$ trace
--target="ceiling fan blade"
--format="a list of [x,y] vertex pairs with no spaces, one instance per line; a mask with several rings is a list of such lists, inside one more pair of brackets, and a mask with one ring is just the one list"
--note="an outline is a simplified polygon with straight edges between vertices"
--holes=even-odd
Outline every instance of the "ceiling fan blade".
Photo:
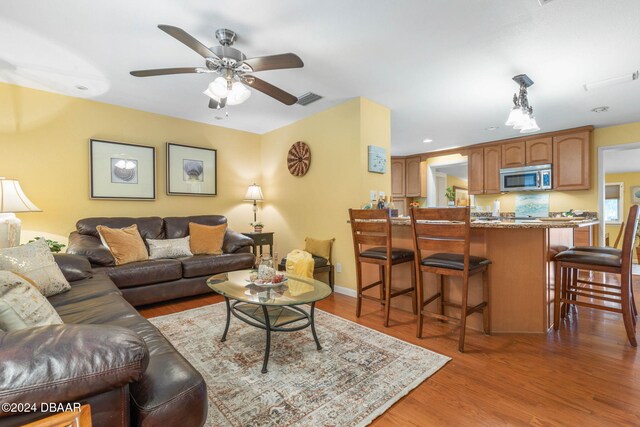
[[131,71],[130,74],[137,77],[145,77],[163,75],[179,74],[196,73],[205,73],[209,71],[208,69],[197,67],[183,67],[181,68],[171,68],[157,69],[141,70]]
[[209,104],[209,108],[214,109],[221,109],[225,107],[226,105],[226,98],[222,98],[219,102],[213,99],[210,99]]
[[168,25],[161,24],[157,27],[184,44],[205,58],[211,58],[221,60],[218,56],[207,47],[189,34],[185,31],[177,27],[172,26]]
[[265,81],[260,79],[253,76],[246,75],[242,78],[244,83],[257,90],[262,92],[267,95],[272,97],[277,100],[287,105],[292,105],[296,103],[298,99],[294,96],[275,86]]
[[296,54],[290,53],[285,54],[273,55],[269,56],[250,58],[243,61],[241,63],[250,66],[253,72],[282,69],[299,68],[304,66],[303,62]]

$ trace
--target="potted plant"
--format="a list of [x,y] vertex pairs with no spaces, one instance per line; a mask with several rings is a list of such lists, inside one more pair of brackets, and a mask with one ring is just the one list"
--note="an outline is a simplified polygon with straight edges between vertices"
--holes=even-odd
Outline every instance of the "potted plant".
[[[62,248],[66,247],[66,245],[65,245],[53,240],[45,239],[45,241],[48,245],[51,252],[53,253],[57,253],[61,252]],[[30,240],[29,243],[30,243],[36,240],[40,240],[42,238],[40,237],[35,237],[34,240]]]
[[454,187],[449,187],[446,189],[445,196],[448,201],[448,206],[455,206],[455,192],[453,188]]
[[248,224],[254,227],[254,232],[259,233],[261,233],[264,226],[265,225],[261,222],[257,221],[253,222],[249,223],[251,224]]

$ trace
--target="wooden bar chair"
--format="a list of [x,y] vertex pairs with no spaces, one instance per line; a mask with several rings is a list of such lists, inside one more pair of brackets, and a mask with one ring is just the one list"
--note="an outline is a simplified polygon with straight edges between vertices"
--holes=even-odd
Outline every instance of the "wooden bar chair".
[[[485,258],[470,255],[470,209],[466,208],[412,208],[410,212],[416,258],[418,309],[417,338],[422,338],[423,318],[425,316],[460,324],[459,351],[464,352],[466,317],[476,312],[482,312],[484,333],[490,334],[489,287],[487,272],[491,261]],[[445,299],[443,276],[457,276],[462,278],[462,302],[458,304]],[[482,272],[483,301],[474,307],[468,307],[469,277]],[[437,274],[439,283],[439,291],[424,300],[423,272]],[[461,310],[460,319],[445,315],[445,307],[455,307]],[[440,298],[439,313],[424,311],[425,306]],[[422,251],[435,251],[436,253],[423,258]]]
[[[395,265],[414,262],[414,252],[408,249],[392,248],[392,232],[390,212],[382,209],[362,210],[349,209],[350,222],[352,230],[357,276],[357,304],[356,315],[360,318],[362,298],[378,301],[385,306],[385,315],[384,326],[387,327],[389,322],[391,299],[407,293],[413,292],[412,300],[413,312],[416,313],[415,273],[414,265],[410,265],[411,277],[411,287],[396,291],[392,290],[392,269]],[[362,268],[362,263],[378,265],[379,269],[379,280],[369,285],[363,285]],[[363,294],[363,292],[376,286],[380,286],[380,294],[379,298]]]
[[[554,307],[554,329],[558,331],[561,317],[564,317],[567,311],[564,307],[571,305],[583,306],[622,314],[625,328],[631,346],[637,347],[637,342],[635,334],[636,321],[632,285],[632,251],[640,213],[639,205],[633,205],[629,211],[623,237],[622,251],[620,256],[614,254],[582,251],[573,249],[562,252],[556,255],[556,281]],[[569,270],[579,271],[583,270],[620,275],[619,285],[579,279],[578,274],[568,275]],[[603,303],[596,304],[599,300]],[[579,298],[586,298],[586,301]]]

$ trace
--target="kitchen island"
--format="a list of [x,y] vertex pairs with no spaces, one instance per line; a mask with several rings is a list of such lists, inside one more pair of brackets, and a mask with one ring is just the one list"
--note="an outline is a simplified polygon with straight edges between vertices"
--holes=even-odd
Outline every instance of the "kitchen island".
[[[550,259],[557,247],[569,247],[573,245],[574,229],[596,226],[597,220],[581,220],[577,221],[535,221],[476,221],[471,224],[470,254],[490,259],[492,263],[488,270],[491,322],[492,333],[545,333],[553,324],[553,264]],[[393,247],[413,249],[412,231],[409,219],[393,219]],[[402,288],[409,285],[411,276],[408,265],[394,267],[393,274],[394,288]],[[482,301],[481,274],[470,278],[469,295],[469,305],[473,306]],[[459,302],[461,298],[461,279],[445,277],[447,299]],[[425,272],[425,297],[436,293],[436,276]],[[392,299],[392,306],[411,312],[411,300],[409,295]],[[474,314],[467,319],[468,328],[482,330],[482,315]],[[364,284],[377,280],[377,270],[371,268],[363,271]],[[437,310],[438,304],[434,302],[427,306],[427,310]],[[452,307],[451,315],[457,316]],[[367,292],[379,292],[375,288]],[[428,320],[423,327],[428,328]]]

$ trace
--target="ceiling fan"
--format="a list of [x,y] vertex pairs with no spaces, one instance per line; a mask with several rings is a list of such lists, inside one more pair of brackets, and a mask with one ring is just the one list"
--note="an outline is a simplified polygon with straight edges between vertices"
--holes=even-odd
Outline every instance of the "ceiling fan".
[[296,54],[290,53],[260,57],[248,58],[239,50],[232,47],[236,37],[236,33],[228,29],[218,29],[215,34],[220,46],[207,47],[182,29],[168,25],[157,25],[160,29],[193,50],[205,59],[205,67],[190,67],[155,69],[131,71],[130,74],[137,77],[145,77],[176,74],[199,73],[214,73],[219,76],[212,82],[204,93],[210,97],[209,107],[215,109],[223,108],[227,105],[237,105],[247,100],[251,93],[243,83],[287,105],[293,105],[298,101],[297,97],[269,83],[250,74],[255,72],[304,67],[303,62]]

